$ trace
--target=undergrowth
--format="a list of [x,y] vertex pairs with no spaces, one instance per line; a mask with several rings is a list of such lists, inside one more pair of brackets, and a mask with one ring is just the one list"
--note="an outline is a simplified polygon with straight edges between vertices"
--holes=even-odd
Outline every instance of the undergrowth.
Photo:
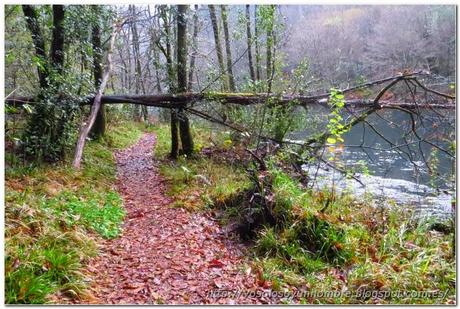
[[124,212],[121,198],[113,187],[115,179],[116,167],[112,154],[114,149],[127,147],[140,137],[143,129],[142,125],[122,121],[115,124],[110,124],[105,137],[98,141],[90,141],[85,148],[82,169],[76,173],[71,167],[70,162],[51,165],[22,164],[12,155],[7,156],[6,180],[5,213],[5,302],[9,304],[37,304],[53,302],[57,299],[89,296],[85,289],[86,285],[83,267],[97,252],[96,242],[99,237],[110,238],[116,237],[120,233]]
[[[430,230],[430,226],[414,219],[412,208],[393,207],[389,208],[376,206],[368,201],[359,201],[348,195],[339,195],[332,190],[314,191],[305,188],[289,175],[269,162],[269,171],[256,175],[257,179],[270,179],[270,188],[266,193],[258,192],[268,201],[270,216],[274,217],[276,223],[265,222],[257,227],[253,239],[253,254],[250,264],[260,276],[259,283],[276,291],[292,293],[302,291],[310,294],[297,294],[296,299],[302,303],[368,304],[372,303],[395,304],[430,304],[455,302],[455,258],[452,246],[454,235]],[[202,153],[187,161],[183,158],[174,163],[165,159],[160,171],[169,182],[169,194],[174,196],[176,206],[194,210],[212,206],[225,210],[225,219],[240,220],[245,212],[255,213],[268,210],[248,202],[254,189],[249,176],[240,164],[224,164],[214,156],[207,156]],[[234,150],[237,146],[228,141],[228,133],[193,128],[196,143],[202,147],[213,144],[214,148]],[[169,132],[167,127],[161,126],[155,129],[158,139],[156,150],[157,157],[166,158],[169,150]]]
[[212,207],[216,204],[221,205],[233,200],[239,193],[244,191],[250,184],[243,170],[240,165],[229,161],[223,162],[219,156],[214,154],[207,156],[199,153],[203,148],[212,144],[217,147],[230,149],[233,146],[228,132],[213,133],[210,129],[204,129],[192,127],[195,145],[197,154],[192,158],[187,159],[182,157],[175,161],[168,160],[167,157],[169,153],[170,143],[170,132],[168,126],[160,125],[153,130],[157,136],[157,144],[155,150],[155,154],[157,158],[162,159],[163,163],[160,168],[160,172],[169,184],[167,194],[174,197],[174,207],[182,207],[189,210],[197,210]]
[[[423,224],[415,220],[411,209],[375,207],[363,202],[358,202],[348,195],[338,196],[328,191],[313,192],[302,188],[280,170],[270,170],[274,177],[273,188],[276,199],[276,207],[287,210],[288,217],[282,226],[266,227],[259,232],[254,245],[256,256],[255,267],[261,269],[265,280],[269,281],[273,289],[280,291],[289,291],[292,285],[309,292],[310,297],[300,297],[300,301],[306,303],[343,303],[355,304],[359,303],[414,304],[451,303],[455,301],[455,258],[451,247],[453,235],[440,233],[429,229],[430,224]],[[423,291],[428,294],[416,294]],[[323,294],[327,291],[332,294]]]

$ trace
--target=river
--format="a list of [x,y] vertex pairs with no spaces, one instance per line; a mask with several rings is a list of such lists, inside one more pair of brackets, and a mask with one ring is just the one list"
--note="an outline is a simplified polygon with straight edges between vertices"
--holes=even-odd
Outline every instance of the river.
[[[410,117],[407,113],[395,110],[383,110],[371,115],[367,119],[368,124],[363,123],[355,126],[343,136],[344,144],[331,145],[324,149],[322,158],[331,164],[338,165],[345,169],[355,171],[354,175],[361,183],[354,179],[347,177],[342,173],[320,161],[312,162],[303,166],[313,180],[312,187],[322,188],[334,186],[338,191],[349,192],[360,198],[370,198],[377,204],[414,206],[416,215],[426,217],[447,218],[451,216],[453,209],[452,204],[455,193],[454,175],[455,159],[442,150],[449,150],[449,141],[455,139],[455,112],[451,111],[447,114],[436,111],[423,111],[420,117],[415,117],[415,131],[420,138],[426,139],[434,145],[423,142],[419,143],[412,131],[412,122]],[[288,138],[294,140],[301,140],[311,135],[313,131],[324,126],[327,121],[327,111],[320,107],[309,111],[317,119],[318,125],[315,129],[311,128],[290,134]],[[398,145],[409,144],[402,147],[395,147],[390,144]]]

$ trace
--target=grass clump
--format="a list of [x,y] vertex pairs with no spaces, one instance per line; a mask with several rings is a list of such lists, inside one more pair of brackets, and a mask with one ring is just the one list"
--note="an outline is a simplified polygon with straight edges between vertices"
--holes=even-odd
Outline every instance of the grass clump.
[[51,165],[18,164],[10,161],[6,168],[5,213],[5,302],[9,304],[39,304],[65,301],[65,299],[87,297],[84,267],[97,252],[96,242],[99,237],[110,238],[116,237],[121,231],[121,225],[124,215],[121,198],[113,187],[116,175],[116,166],[112,155],[113,149],[126,147],[137,140],[142,135],[142,126],[128,122],[120,122],[109,125],[106,136],[101,140],[88,142],[85,148],[82,170],[74,171],[68,162]]
[[[273,208],[278,224],[260,229],[255,241],[255,253],[257,257],[257,267],[261,268],[265,277],[273,279],[273,284],[289,290],[293,284],[298,288],[310,287],[311,291],[350,291],[350,293],[339,293],[319,298],[306,298],[300,301],[307,303],[361,303],[406,304],[423,303],[430,304],[455,302],[455,258],[451,247],[453,235],[430,230],[430,225],[415,220],[411,209],[374,207],[362,202],[355,201],[349,196],[326,191],[317,192],[304,189],[285,173],[273,167],[269,171],[274,197]],[[273,265],[279,265],[278,271],[274,271]]]
[[[87,229],[95,232],[105,238],[112,238],[117,237],[121,230],[120,226],[122,222],[125,213],[122,207],[122,201],[119,195],[115,191],[103,192],[86,192],[84,199],[77,197],[71,192],[65,191],[54,198],[44,201],[42,207],[51,209],[56,216],[60,215],[62,220],[69,229],[76,225],[82,225]],[[99,204],[102,200],[103,203]]]
[[187,159],[182,157],[175,161],[170,161],[166,160],[170,149],[170,136],[169,127],[160,125],[154,131],[157,136],[157,144],[155,150],[156,157],[164,160],[160,168],[160,172],[169,183],[167,194],[175,198],[174,206],[192,210],[203,209],[217,205],[224,206],[232,201],[239,193],[244,191],[250,184],[244,171],[239,164],[228,162],[225,163],[219,158],[204,155],[199,152],[206,146],[214,145],[218,147],[225,147],[229,148],[229,133],[221,132],[216,134],[211,132],[211,130],[192,127],[196,151],[196,155],[192,158]]

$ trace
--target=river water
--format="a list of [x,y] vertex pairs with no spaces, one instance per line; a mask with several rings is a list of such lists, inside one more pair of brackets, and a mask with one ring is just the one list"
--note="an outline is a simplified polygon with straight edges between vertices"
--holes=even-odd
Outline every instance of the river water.
[[[333,186],[339,191],[352,193],[359,198],[369,198],[377,204],[413,206],[416,210],[416,215],[426,217],[449,218],[453,212],[452,202],[455,195],[454,173],[455,159],[442,150],[449,150],[449,141],[455,140],[455,112],[423,111],[420,117],[415,117],[415,131],[419,137],[441,148],[441,150],[428,143],[418,142],[412,130],[413,126],[410,116],[406,113],[394,110],[383,110],[368,117],[367,122],[357,125],[344,135],[344,143],[332,145],[325,148],[322,157],[324,161],[311,162],[303,166],[312,180],[311,185],[316,188],[329,188]],[[301,140],[320,128],[327,122],[327,111],[319,107],[309,112],[317,118],[317,127],[297,132],[287,136],[292,140]],[[338,165],[342,169],[353,170],[355,176],[360,182],[343,174],[329,165]],[[393,146],[409,144],[400,148]]]

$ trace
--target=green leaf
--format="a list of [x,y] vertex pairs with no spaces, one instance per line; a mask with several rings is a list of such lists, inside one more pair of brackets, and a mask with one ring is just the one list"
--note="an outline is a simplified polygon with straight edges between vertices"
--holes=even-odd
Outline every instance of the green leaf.
[[335,144],[336,143],[336,139],[332,137],[328,137],[330,138],[327,138],[327,142],[331,144]]

